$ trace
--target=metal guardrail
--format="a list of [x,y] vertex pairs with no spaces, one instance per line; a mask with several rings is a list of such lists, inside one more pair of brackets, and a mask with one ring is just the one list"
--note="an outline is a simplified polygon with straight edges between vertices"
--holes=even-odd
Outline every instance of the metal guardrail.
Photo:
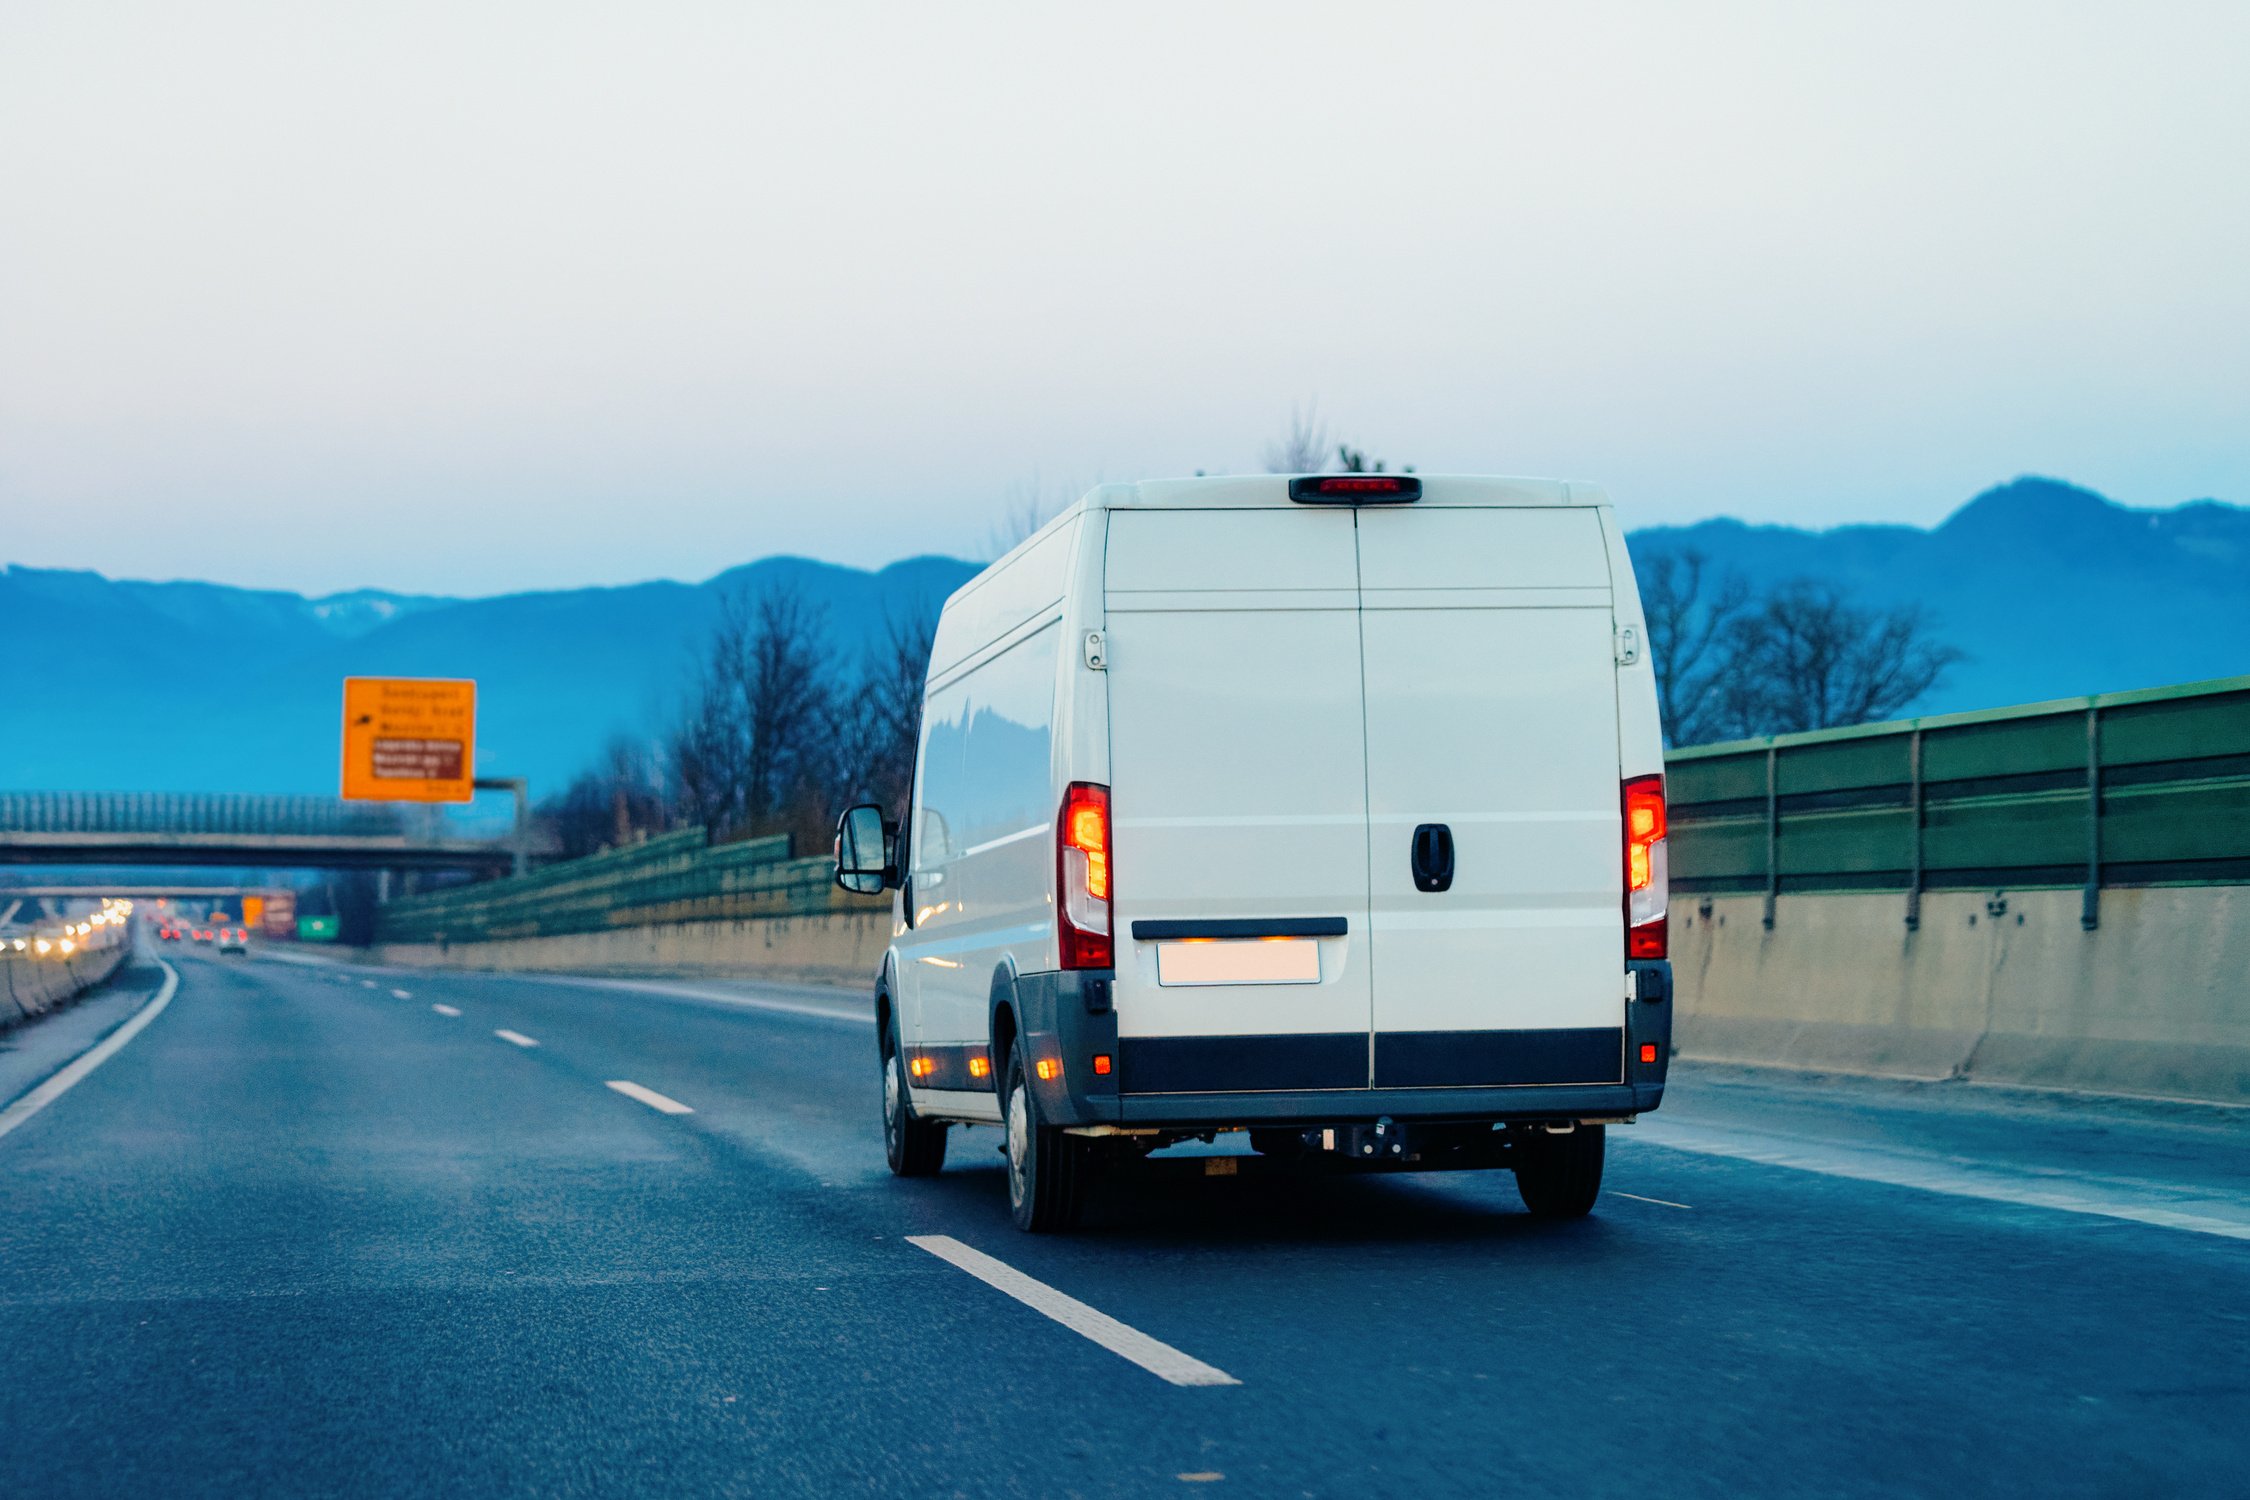
[[2097,926],[2103,887],[2250,883],[2250,676],[2208,682],[1686,749],[1668,757],[1673,893],[1763,893],[1768,926],[1781,893],[1899,890],[1905,925],[1918,926],[1922,891],[2076,886],[2084,891],[2082,924]]
[[659,923],[819,915],[835,911],[883,909],[882,900],[853,897],[835,888],[827,857],[792,859],[785,836],[708,847],[700,829],[654,837],[643,843],[548,867],[524,877],[486,882],[394,900],[378,912],[377,941],[404,943],[449,943],[574,934]]

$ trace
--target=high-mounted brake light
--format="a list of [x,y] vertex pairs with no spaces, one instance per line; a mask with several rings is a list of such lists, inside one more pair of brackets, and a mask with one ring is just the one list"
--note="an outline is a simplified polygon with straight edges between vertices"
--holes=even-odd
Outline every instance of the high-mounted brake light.
[[1304,476],[1291,479],[1288,492],[1292,500],[1307,503],[1405,503],[1421,496],[1421,480],[1416,476],[1353,474],[1330,476]]
[[1067,789],[1058,821],[1057,852],[1057,927],[1061,968],[1068,970],[1110,968],[1113,950],[1111,919],[1112,885],[1109,794],[1107,787],[1089,783],[1072,783]]
[[1668,888],[1667,819],[1663,778],[1659,775],[1630,779],[1623,785],[1623,815],[1625,850],[1625,912],[1628,959],[1662,959],[1668,955]]

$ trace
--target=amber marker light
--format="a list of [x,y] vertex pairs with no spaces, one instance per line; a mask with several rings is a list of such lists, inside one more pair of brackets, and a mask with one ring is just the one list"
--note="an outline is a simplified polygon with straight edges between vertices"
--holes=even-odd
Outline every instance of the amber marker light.
[[989,1076],[991,1069],[989,1060],[983,1056],[971,1056],[968,1066],[970,1074],[973,1078],[982,1079]]
[[1057,1060],[1049,1058],[1038,1059],[1035,1065],[1035,1071],[1038,1078],[1044,1081],[1052,1081],[1061,1075],[1061,1065]]

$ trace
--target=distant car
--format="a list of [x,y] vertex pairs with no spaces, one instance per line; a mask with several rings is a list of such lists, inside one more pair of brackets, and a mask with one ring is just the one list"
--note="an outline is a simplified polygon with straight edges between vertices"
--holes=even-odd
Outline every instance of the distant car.
[[177,926],[166,925],[160,928],[160,937],[163,941],[176,942],[180,940],[181,932]]
[[219,929],[217,937],[217,946],[220,953],[235,953],[248,954],[248,934],[245,928]]
[[214,932],[209,929],[196,929],[193,934],[193,942],[208,945],[214,941]]

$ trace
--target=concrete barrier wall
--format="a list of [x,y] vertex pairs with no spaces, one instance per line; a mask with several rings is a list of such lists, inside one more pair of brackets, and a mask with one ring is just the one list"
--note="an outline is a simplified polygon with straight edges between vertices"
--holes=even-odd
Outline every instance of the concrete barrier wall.
[[120,941],[114,945],[76,953],[67,958],[50,955],[45,957],[11,953],[0,957],[0,1030],[66,1004],[85,990],[105,980],[123,963],[130,946]]
[[2097,929],[2082,931],[2078,890],[1924,894],[1919,930],[1906,930],[1903,893],[1783,895],[1771,931],[1763,927],[1760,896],[1687,896],[1675,905],[1672,942],[1677,994],[1676,1041],[1683,1057],[1924,1078],[1952,1078],[2250,1104],[2250,885],[2105,889]]
[[[1687,1058],[1919,1078],[1952,1078],[2250,1104],[2250,886],[2111,889],[2103,892],[2100,927],[2082,931],[2078,890],[1924,894],[1919,930],[1905,928],[1903,893],[1783,895],[1773,930],[1763,928],[1761,896],[1684,897],[1675,909],[1673,935],[1679,1052]],[[630,974],[706,972],[858,987],[870,984],[889,936],[885,913],[663,924],[588,934],[456,944],[387,944],[371,952],[379,961],[425,967]]]
[[461,943],[392,943],[376,945],[370,955],[382,962],[421,967],[617,974],[708,973],[871,988],[890,936],[890,915],[879,910],[806,916],[672,923],[620,928],[602,932]]

